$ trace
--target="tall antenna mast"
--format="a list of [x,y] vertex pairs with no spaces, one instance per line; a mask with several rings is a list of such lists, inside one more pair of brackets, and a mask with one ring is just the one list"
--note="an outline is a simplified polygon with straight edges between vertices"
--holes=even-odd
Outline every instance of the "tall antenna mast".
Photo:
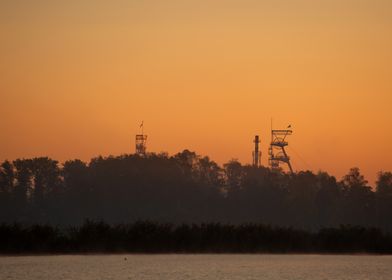
[[288,142],[286,141],[286,137],[292,134],[291,125],[288,126],[287,129],[281,130],[274,130],[272,127],[272,118],[271,121],[271,142],[269,150],[269,163],[272,170],[278,170],[280,166],[280,163],[285,163],[288,167],[292,175],[293,174],[293,170],[291,165],[290,158],[287,154],[285,147],[288,146]]

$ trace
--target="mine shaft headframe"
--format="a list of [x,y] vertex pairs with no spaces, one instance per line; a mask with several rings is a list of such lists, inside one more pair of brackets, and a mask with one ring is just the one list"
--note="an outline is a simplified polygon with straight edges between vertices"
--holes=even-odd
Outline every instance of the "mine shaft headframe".
[[291,173],[293,174],[293,170],[291,165],[290,158],[287,154],[285,148],[288,144],[287,140],[286,142],[286,137],[292,134],[292,130],[288,129],[282,130],[275,130],[271,129],[271,142],[269,152],[270,156],[269,161],[271,169],[275,170],[279,169],[280,162],[281,163],[286,163]]

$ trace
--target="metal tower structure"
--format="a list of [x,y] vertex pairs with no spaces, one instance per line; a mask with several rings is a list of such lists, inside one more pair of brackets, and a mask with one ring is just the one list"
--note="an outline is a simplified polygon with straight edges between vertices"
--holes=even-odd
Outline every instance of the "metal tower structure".
[[290,158],[287,154],[285,147],[288,146],[288,142],[286,141],[286,137],[292,134],[292,130],[288,129],[292,126],[289,125],[286,130],[273,130],[271,127],[271,142],[269,150],[269,162],[271,169],[275,170],[279,169],[280,165],[280,163],[286,163],[291,173],[293,173],[293,170],[290,162]]
[[144,156],[146,153],[146,149],[147,135],[144,135],[144,127],[143,121],[140,126],[141,132],[141,134],[137,134],[135,140],[135,153],[140,156]]
[[259,137],[260,136],[256,135],[253,142],[254,142],[255,146],[253,153],[252,151],[253,161],[253,166],[255,167],[259,167],[261,164],[261,151],[259,151],[259,144],[260,142]]

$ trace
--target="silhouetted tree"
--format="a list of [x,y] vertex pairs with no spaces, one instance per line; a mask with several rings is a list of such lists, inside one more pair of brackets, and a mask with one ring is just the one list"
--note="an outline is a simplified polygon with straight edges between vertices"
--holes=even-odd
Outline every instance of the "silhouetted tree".
[[1,164],[0,169],[0,221],[10,221],[10,213],[13,211],[12,206],[12,202],[11,197],[14,186],[15,175],[13,166],[10,162],[6,160]]
[[16,181],[15,186],[13,192],[12,202],[14,206],[13,212],[15,221],[26,221],[30,220],[27,218],[28,210],[28,205],[30,201],[32,188],[31,173],[31,160],[27,159],[18,159],[13,162],[15,169],[15,177]]
[[343,212],[343,199],[343,192],[342,185],[337,182],[335,177],[331,176],[324,172],[319,172],[317,175],[317,179],[318,191],[315,200],[316,214],[317,216],[315,225],[318,229],[323,226],[328,227],[335,227],[341,224],[343,224],[343,220],[341,216]]
[[308,171],[302,171],[296,174],[293,174],[292,178],[289,180],[287,198],[287,202],[289,206],[289,210],[290,224],[292,226],[303,228],[310,228],[317,223],[316,199],[319,188],[317,180],[318,178],[312,172]]
[[392,172],[379,172],[377,181],[376,186],[377,210],[378,222],[378,226],[386,229],[392,233],[392,176]]
[[379,174],[376,191],[372,190],[358,168],[354,168],[340,181],[324,172],[314,173],[305,171],[289,174],[263,167],[256,167],[242,164],[236,160],[231,160],[222,167],[213,161],[188,150],[185,150],[172,156],[164,153],[158,154],[151,153],[144,156],[126,155],[93,158],[88,164],[79,160],[66,161],[62,166],[56,161],[46,157],[27,159],[18,159],[12,162],[4,161],[0,167],[0,222],[45,223],[63,225],[80,225],[85,219],[100,220],[113,224],[139,220],[179,223],[225,222],[234,224],[257,223],[308,230],[315,230],[325,227],[335,227],[348,224],[367,227],[374,226],[392,232],[392,172],[383,172]]
[[344,222],[345,224],[349,224],[365,226],[369,226],[374,225],[375,200],[373,199],[375,198],[370,186],[367,185],[368,182],[364,179],[364,176],[360,174],[359,168],[352,168],[347,175],[344,176],[342,182],[344,190],[344,213],[346,214]]
[[242,185],[242,181],[244,173],[243,167],[239,161],[235,159],[233,159],[227,163],[223,165],[225,172],[227,183],[226,188],[228,193],[235,193],[240,191]]
[[80,160],[71,160],[64,163],[62,170],[62,174],[65,192],[64,198],[68,211],[66,217],[69,223],[75,223],[77,224],[82,222],[84,218],[82,217],[87,217],[91,216],[92,212],[91,202],[92,196],[90,196],[91,192],[91,187],[89,179],[89,169],[86,163],[85,163]]
[[59,178],[61,173],[57,161],[45,157],[31,159],[31,172],[33,181],[34,189],[33,196],[34,194],[34,201],[38,204],[40,204],[45,196],[51,195],[59,192],[60,184]]

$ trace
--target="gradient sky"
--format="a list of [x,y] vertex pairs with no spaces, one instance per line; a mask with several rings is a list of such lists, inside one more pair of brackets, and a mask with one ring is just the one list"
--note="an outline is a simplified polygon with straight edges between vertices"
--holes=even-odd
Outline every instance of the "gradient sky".
[[144,119],[149,151],[174,153],[188,148],[222,163],[235,157],[244,163],[251,163],[252,137],[259,133],[262,141],[263,165],[267,164],[267,150],[271,116],[277,129],[291,124],[294,130],[288,151],[292,156],[294,169],[324,170],[340,178],[353,166],[358,166],[371,182],[375,180],[377,171],[392,169],[392,0],[227,0],[182,0],[172,1],[122,0],[100,1],[96,0],[36,1],[0,0],[0,160],[47,155],[61,161],[74,158],[89,159],[94,156],[134,152],[134,134],[138,132],[140,122]]

